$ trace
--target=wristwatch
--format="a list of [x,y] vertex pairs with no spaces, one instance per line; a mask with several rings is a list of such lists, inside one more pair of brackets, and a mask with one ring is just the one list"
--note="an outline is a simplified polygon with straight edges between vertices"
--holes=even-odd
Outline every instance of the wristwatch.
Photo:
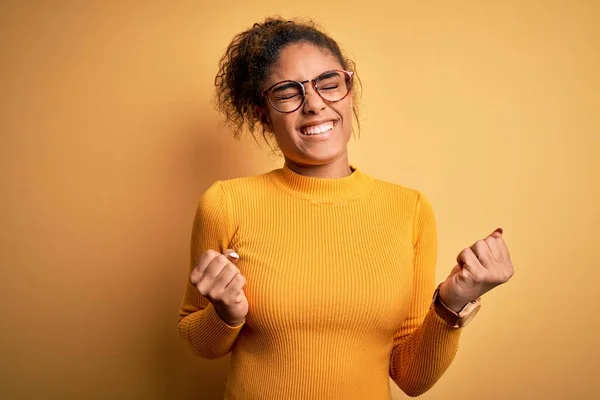
[[441,300],[439,296],[440,285],[435,290],[430,308],[434,308],[436,313],[450,325],[455,328],[465,327],[475,316],[481,307],[481,299],[480,297],[475,300],[468,303],[457,313],[445,305]]

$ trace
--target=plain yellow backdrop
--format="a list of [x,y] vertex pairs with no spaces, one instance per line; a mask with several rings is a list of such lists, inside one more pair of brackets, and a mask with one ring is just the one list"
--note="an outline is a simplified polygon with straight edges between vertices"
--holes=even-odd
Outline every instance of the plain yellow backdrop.
[[[0,284],[1,336],[0,399],[218,399],[222,392],[229,357],[212,362],[195,358],[177,334],[177,314],[186,280],[191,223],[199,195],[215,180],[258,174],[281,166],[283,162],[247,137],[236,142],[220,122],[210,102],[218,59],[234,35],[267,16],[314,17],[357,63],[364,90],[361,105],[362,137],[350,143],[350,161],[375,177],[419,189],[427,195],[436,210],[440,243],[437,276],[440,283],[452,268],[458,252],[501,225],[517,271],[509,283],[484,296],[481,313],[464,332],[455,362],[423,399],[591,399],[600,394],[600,324],[598,320],[600,265],[600,1],[307,1],[293,2],[258,0],[253,2],[211,1],[118,2],[114,1],[4,1],[0,7],[0,165],[1,177]],[[393,386],[395,399],[406,397]]]

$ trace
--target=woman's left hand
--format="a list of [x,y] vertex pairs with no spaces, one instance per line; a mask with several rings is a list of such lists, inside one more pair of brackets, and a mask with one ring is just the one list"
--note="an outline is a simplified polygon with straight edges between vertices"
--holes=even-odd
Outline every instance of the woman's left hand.
[[503,230],[499,228],[483,240],[479,240],[469,247],[461,251],[457,258],[458,265],[454,267],[445,281],[441,284],[439,296],[442,302],[451,309],[458,312],[468,303],[475,300],[482,295],[495,287],[508,281],[514,274],[513,266],[507,246],[502,236]]

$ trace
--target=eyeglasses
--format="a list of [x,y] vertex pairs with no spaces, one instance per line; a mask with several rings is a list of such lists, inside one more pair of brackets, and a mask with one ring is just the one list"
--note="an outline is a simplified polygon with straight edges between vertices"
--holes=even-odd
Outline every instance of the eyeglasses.
[[276,83],[263,92],[272,108],[281,113],[291,113],[299,109],[304,103],[306,96],[306,90],[304,84],[311,82],[316,93],[326,102],[331,103],[341,101],[347,96],[351,89],[354,72],[342,70],[331,70],[323,73],[313,79],[300,82],[292,80],[287,80]]

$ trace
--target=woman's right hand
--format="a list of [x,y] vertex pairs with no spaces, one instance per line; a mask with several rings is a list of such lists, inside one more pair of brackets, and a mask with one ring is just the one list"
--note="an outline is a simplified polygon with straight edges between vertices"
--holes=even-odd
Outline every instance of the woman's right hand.
[[208,299],[213,305],[216,311],[223,321],[227,324],[234,327],[240,325],[244,320],[248,312],[248,302],[243,290],[246,280],[235,265],[239,257],[233,250],[228,249],[222,254],[210,249],[203,253],[200,257],[198,265],[193,269],[190,275],[190,281],[197,289],[200,294]]

